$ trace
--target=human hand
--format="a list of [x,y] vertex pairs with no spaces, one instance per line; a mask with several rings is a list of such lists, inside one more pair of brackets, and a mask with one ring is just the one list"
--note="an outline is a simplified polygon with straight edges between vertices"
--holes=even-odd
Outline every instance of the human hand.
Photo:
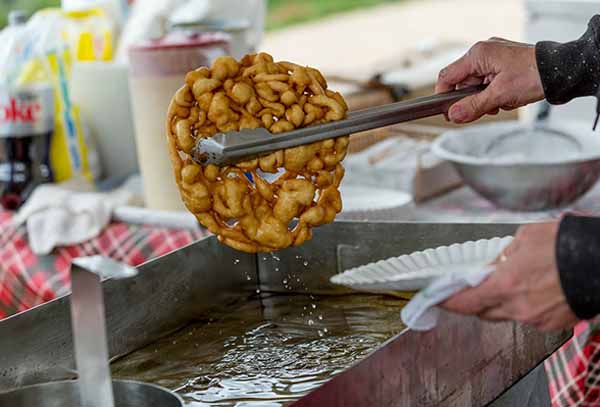
[[493,38],[487,41],[478,42],[461,58],[444,69],[440,72],[436,88],[437,93],[446,92],[472,85],[488,84],[488,88],[478,94],[465,98],[451,106],[447,116],[450,121],[457,123],[465,123],[474,121],[486,114],[496,114],[501,110],[511,110],[544,99],[544,92],[536,62],[535,49],[533,45],[514,42],[498,38]]
[[460,314],[477,315],[484,320],[499,321],[511,320],[530,324],[543,331],[567,329],[575,325],[578,321],[568,305],[560,283],[555,257],[555,243],[559,222],[551,222],[520,227],[513,241],[496,262],[496,270],[479,286],[463,290],[440,305],[446,309]]

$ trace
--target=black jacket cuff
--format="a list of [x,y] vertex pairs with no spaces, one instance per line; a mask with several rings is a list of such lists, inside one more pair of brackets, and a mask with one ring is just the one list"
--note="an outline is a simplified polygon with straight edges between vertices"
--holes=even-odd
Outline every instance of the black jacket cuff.
[[591,319],[600,313],[600,218],[590,217],[582,217],[569,215],[564,217],[560,224],[556,242],[556,260],[560,278],[560,282],[567,301],[572,310],[579,319]]
[[536,60],[546,99],[552,104],[564,104],[577,97],[596,95],[600,81],[600,36],[600,15],[596,15],[590,20],[587,31],[580,39],[563,44],[549,41],[540,42],[536,44]]

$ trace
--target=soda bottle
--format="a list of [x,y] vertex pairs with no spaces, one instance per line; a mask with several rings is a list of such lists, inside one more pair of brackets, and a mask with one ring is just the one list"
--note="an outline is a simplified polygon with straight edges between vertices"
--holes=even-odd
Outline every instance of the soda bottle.
[[18,87],[0,86],[0,204],[7,210],[17,210],[31,193],[36,186],[42,183],[51,182],[53,178],[49,160],[51,139],[54,128],[54,99],[53,88],[49,85],[38,84]]

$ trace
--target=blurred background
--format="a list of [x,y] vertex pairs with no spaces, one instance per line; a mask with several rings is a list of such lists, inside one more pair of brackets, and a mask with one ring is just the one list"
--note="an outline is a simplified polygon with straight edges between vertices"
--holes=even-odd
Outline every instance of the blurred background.
[[[386,3],[398,3],[406,0],[267,0],[268,7],[267,30],[281,29],[291,25],[316,20],[328,16],[353,10],[370,7]],[[60,6],[60,0],[0,0],[0,27],[6,25],[8,12],[13,9],[22,9],[29,13],[32,13],[42,8]]]
[[[211,63],[217,56],[229,54],[239,58],[248,53],[267,51],[277,60],[287,60],[319,68],[327,77],[331,88],[340,91],[354,110],[432,94],[439,70],[465,53],[474,42],[495,36],[532,43],[542,40],[569,41],[582,35],[590,18],[600,10],[600,0],[155,0],[0,0],[0,83],[0,91],[9,96],[37,84],[51,89],[55,95],[54,123],[48,145],[39,147],[48,158],[46,176],[15,188],[15,180],[0,180],[0,198],[10,192],[9,207],[18,208],[38,183],[67,181],[79,178],[101,190],[112,189],[131,177],[139,177],[138,204],[146,209],[185,212],[172,177],[169,159],[160,145],[164,145],[164,119],[169,101],[188,71]],[[423,202],[462,185],[460,178],[428,153],[428,145],[451,126],[441,117],[435,117],[352,137],[346,183],[400,190]],[[588,120],[594,110],[593,101],[584,99],[551,110],[553,119]],[[536,104],[520,111],[505,112],[481,121],[534,120],[543,106]],[[405,142],[394,156],[386,146],[385,140]],[[0,164],[17,165],[0,152]],[[428,179],[427,166],[435,170]]]

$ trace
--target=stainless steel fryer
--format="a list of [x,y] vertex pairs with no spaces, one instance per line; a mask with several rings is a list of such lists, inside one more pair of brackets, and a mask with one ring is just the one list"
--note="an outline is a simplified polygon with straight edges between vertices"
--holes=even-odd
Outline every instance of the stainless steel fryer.
[[[424,333],[405,331],[390,339],[368,356],[296,402],[293,406],[408,406],[412,405],[449,406],[524,405],[522,397],[529,397],[527,403],[544,392],[544,376],[538,365],[567,339],[571,333],[542,334],[522,325],[512,323],[490,324],[471,318],[452,316],[443,321],[435,330]],[[220,244],[213,236],[140,266],[139,276],[128,280],[108,280],[104,282],[109,347],[112,358],[130,353],[202,317],[242,302],[259,289],[265,292],[291,292],[282,283],[281,273],[275,272],[274,257],[241,253]],[[331,276],[348,268],[376,260],[440,245],[515,233],[516,224],[448,224],[337,222],[315,230],[314,238],[300,247],[278,252],[277,268],[287,268],[302,276],[303,284],[313,294],[341,294],[349,292],[328,282]],[[68,297],[62,297],[0,322],[0,391],[32,384],[75,377]],[[295,259],[300,255],[312,266],[304,267]]]

